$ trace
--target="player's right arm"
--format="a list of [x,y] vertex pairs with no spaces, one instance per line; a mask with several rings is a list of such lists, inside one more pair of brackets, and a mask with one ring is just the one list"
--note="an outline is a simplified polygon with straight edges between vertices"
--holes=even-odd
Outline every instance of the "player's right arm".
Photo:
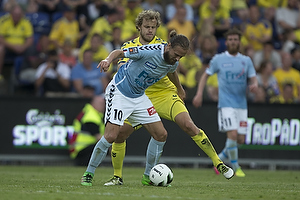
[[117,49],[119,50],[115,50],[110,53],[107,58],[103,60],[98,64],[97,68],[100,68],[100,72],[104,71],[105,73],[108,70],[110,65],[113,60],[118,58],[122,58],[124,57],[124,53],[123,50]]
[[193,99],[193,100],[192,104],[193,102],[194,107],[199,108],[197,107],[202,106],[203,96],[203,91],[207,81],[207,79],[210,75],[205,72],[202,75],[200,80],[198,86],[196,94]]

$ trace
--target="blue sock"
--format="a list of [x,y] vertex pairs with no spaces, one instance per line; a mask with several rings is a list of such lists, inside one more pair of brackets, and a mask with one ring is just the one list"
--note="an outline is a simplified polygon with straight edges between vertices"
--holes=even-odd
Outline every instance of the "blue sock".
[[218,155],[219,157],[222,161],[226,161],[224,160],[229,158],[228,157],[226,150],[227,152],[227,148],[225,146],[224,148]]
[[149,176],[150,171],[158,162],[162,154],[163,150],[163,149],[165,142],[161,142],[157,141],[151,137],[151,139],[148,145],[146,156],[146,166],[144,174]]
[[97,143],[95,146],[90,159],[88,166],[86,171],[94,174],[96,169],[100,164],[106,156],[109,148],[112,144],[107,141],[103,136]]
[[239,169],[238,158],[238,154],[237,141],[232,140],[227,138],[226,143],[227,154],[230,161],[233,169],[235,171],[238,167]]

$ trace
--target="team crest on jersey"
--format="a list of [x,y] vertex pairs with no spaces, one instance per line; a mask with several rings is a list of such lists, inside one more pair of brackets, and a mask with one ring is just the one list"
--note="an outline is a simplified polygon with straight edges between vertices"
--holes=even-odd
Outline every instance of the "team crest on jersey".
[[152,107],[151,107],[147,109],[149,116],[154,115],[156,113],[157,113],[153,105]]
[[138,48],[136,47],[133,47],[129,48],[129,53],[132,54],[137,54],[138,52]]

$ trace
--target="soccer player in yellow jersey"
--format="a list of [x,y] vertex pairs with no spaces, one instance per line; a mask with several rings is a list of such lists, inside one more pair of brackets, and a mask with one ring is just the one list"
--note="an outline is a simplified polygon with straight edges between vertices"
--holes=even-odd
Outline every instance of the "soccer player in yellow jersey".
[[[160,117],[173,121],[178,124],[181,129],[191,136],[194,141],[211,159],[215,167],[229,180],[233,175],[232,169],[226,166],[219,158],[212,144],[204,132],[194,124],[183,101],[185,94],[183,89],[178,90],[166,75],[165,77],[145,90],[146,94],[152,102]],[[151,10],[144,10],[136,17],[136,27],[139,32],[139,37],[127,42],[123,44],[122,48],[132,47],[158,43],[165,44],[168,43],[156,36],[155,37],[157,28],[159,27],[161,22],[159,13]],[[122,127],[118,137],[112,146],[111,156],[114,169],[114,176],[107,182],[104,185],[108,186],[113,185],[123,185],[122,174],[123,161],[125,156],[126,139],[135,129],[127,122]],[[152,167],[157,164],[147,158],[146,167],[142,180],[142,185],[153,185],[149,179],[149,173]],[[119,61],[119,66],[125,63],[127,60],[123,59]],[[151,151],[148,146],[147,151]],[[183,91],[180,93],[177,91]]]

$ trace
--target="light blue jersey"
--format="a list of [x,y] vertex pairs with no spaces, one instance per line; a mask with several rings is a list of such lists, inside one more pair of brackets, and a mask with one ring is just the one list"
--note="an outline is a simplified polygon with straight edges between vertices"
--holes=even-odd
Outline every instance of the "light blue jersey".
[[256,76],[256,73],[252,62],[250,57],[243,55],[239,53],[235,56],[230,55],[227,51],[220,54],[215,55],[212,59],[210,63],[210,67],[206,69],[206,73],[210,75],[217,73],[218,77],[218,87],[219,95],[218,108],[227,107],[247,109],[247,99],[246,95],[247,89],[247,79]]
[[118,88],[122,94],[128,97],[133,98],[139,97],[143,95],[145,90],[151,85],[152,85],[165,76],[169,73],[173,73],[176,69],[178,65],[178,61],[173,65],[171,65],[166,63],[163,56],[165,45],[161,44],[153,44],[137,47],[132,47],[123,49],[125,57],[130,59],[126,64],[122,65],[116,74],[114,78]]

